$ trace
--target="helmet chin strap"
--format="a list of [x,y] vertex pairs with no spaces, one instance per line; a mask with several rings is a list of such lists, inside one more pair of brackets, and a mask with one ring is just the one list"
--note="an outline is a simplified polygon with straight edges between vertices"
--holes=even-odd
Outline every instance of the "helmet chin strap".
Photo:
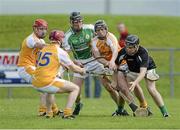
[[72,26],[72,30],[76,33],[80,32],[82,29],[83,28],[79,29],[74,29]]
[[132,56],[136,54],[138,52],[139,46],[140,45],[135,45],[134,48],[136,49],[134,53],[130,54],[127,54],[131,56]]
[[34,30],[34,33],[37,37],[42,39],[46,37],[46,33],[42,33],[40,37],[37,30]]
[[106,35],[103,37],[99,37],[98,35],[98,39],[103,40],[105,40],[107,35],[107,31],[106,30]]
[[98,39],[103,40],[107,39],[105,38],[107,37],[98,37]]

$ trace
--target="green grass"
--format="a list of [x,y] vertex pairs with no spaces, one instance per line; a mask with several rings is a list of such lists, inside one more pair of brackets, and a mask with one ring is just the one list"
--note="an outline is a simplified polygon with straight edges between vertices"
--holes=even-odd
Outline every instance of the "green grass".
[[[38,107],[39,101],[39,93],[34,90],[35,89],[29,88],[13,88],[13,95],[11,99],[7,99],[7,88],[0,88],[0,120],[0,128],[18,128],[16,129],[23,128],[43,128],[41,129],[49,128],[53,129],[54,128],[78,128],[76,129],[85,128],[102,128],[106,129],[113,128],[130,128],[137,129],[144,128],[160,129],[164,128],[165,129],[180,128],[179,123],[180,117],[179,108],[180,104],[179,99],[180,101],[180,96],[176,96],[176,98],[169,98],[169,86],[159,86],[159,83],[157,83],[158,89],[162,95],[171,117],[167,119],[163,118],[158,108],[155,104],[143,85],[144,92],[148,102],[148,104],[152,110],[154,115],[150,117],[144,118],[139,118],[141,117],[136,118],[131,116],[127,117],[111,117],[112,112],[115,112],[116,106],[104,88],[102,90],[102,97],[99,99],[90,99],[84,98],[84,89],[82,95],[82,99],[84,106],[80,116],[79,116],[74,120],[63,120],[58,117],[51,119],[42,118],[37,116]],[[59,95],[57,93],[56,99],[58,106],[63,109],[66,102],[67,94],[63,94]],[[132,113],[126,104],[126,108],[132,116]],[[175,92],[179,93],[179,88]],[[164,82],[167,79],[163,79]]]
[[[125,117],[111,117],[111,113],[116,109],[112,101],[109,97],[109,94],[104,97],[99,99],[83,99],[84,107],[82,111],[80,116],[79,116],[74,120],[64,120],[59,117],[56,117],[52,119],[47,119],[43,117],[39,117],[35,114],[37,114],[38,100],[38,96],[35,98],[22,98],[4,99],[0,99],[1,104],[0,107],[0,128],[6,129],[7,128],[15,128],[19,129],[26,128],[52,128],[50,129],[57,128],[78,128],[76,129],[85,128],[102,128],[106,129],[115,128],[131,128],[135,129],[140,128],[148,128],[159,129],[164,128],[169,129],[176,128],[180,128],[179,125],[180,116],[179,109],[180,104],[179,99],[165,99],[165,101],[171,114],[171,117],[166,119],[162,117],[160,112],[158,108],[154,104],[150,98],[148,98],[148,102],[154,114],[153,116],[140,118],[141,117],[131,117],[133,116]],[[58,104],[63,108],[66,100],[66,96],[62,95],[57,97]],[[130,114],[132,112],[127,108]]]
[[[153,16],[112,16],[100,15],[102,16],[94,15],[85,15],[84,18],[84,23],[90,23],[94,24],[96,20],[100,19],[104,19],[107,23],[109,27],[109,30],[114,33],[118,36],[117,30],[116,29],[117,23],[122,22],[124,22],[127,26],[129,28],[129,32],[132,33],[136,34],[140,37],[141,41],[141,44],[146,46],[147,47],[180,47],[179,40],[180,42],[180,37],[176,34],[180,34],[180,17],[175,17]],[[32,25],[33,21],[37,18],[43,18],[47,20],[49,24],[49,30],[55,29],[61,29],[65,31],[69,28],[69,16],[67,15],[32,15],[22,16],[24,15],[18,16],[15,15],[11,16],[0,16],[0,47],[3,48],[19,48],[19,46],[25,37],[31,33],[32,31]]]
[[[176,128],[180,128],[179,122],[180,118],[179,108],[180,104],[179,100],[180,98],[179,92],[180,90],[179,86],[180,82],[178,75],[175,79],[175,97],[170,99],[170,83],[168,77],[162,77],[157,83],[157,87],[164,98],[168,109],[171,115],[171,117],[167,119],[162,118],[161,113],[152,100],[145,87],[144,82],[141,84],[149,104],[154,114],[152,117],[145,118],[125,117],[110,117],[111,113],[117,108],[103,88],[102,98],[98,99],[83,99],[84,105],[81,115],[74,120],[71,121],[63,120],[57,117],[53,119],[45,119],[36,116],[39,101],[38,92],[29,88],[13,88],[13,99],[7,99],[7,88],[0,88],[0,128],[18,128],[16,129],[25,128],[99,128],[107,128],[105,129],[114,128],[153,128],[157,129],[164,128],[169,129]],[[137,34],[140,38],[142,46],[153,48],[180,48],[180,43],[179,45],[180,38],[178,34],[180,34],[180,17],[146,16],[126,16],[84,15],[84,23],[95,23],[96,20],[103,19],[107,22],[110,31],[114,33],[118,37],[116,26],[118,22],[124,22],[128,26],[130,33]],[[43,18],[47,20],[49,24],[49,30],[56,29],[61,29],[65,31],[69,28],[69,20],[67,15],[37,15],[17,16],[15,15],[11,16],[0,16],[0,49],[7,48],[15,49],[20,47],[22,40],[32,32],[32,23],[37,18]],[[169,73],[169,52],[149,52],[155,60],[158,67],[156,71]],[[180,64],[179,52],[175,52],[175,57],[174,72],[180,72],[179,62]],[[57,97],[57,104],[64,108],[67,96],[61,95]],[[129,113],[131,112],[127,106],[126,107]],[[44,39],[48,42],[48,38]]]

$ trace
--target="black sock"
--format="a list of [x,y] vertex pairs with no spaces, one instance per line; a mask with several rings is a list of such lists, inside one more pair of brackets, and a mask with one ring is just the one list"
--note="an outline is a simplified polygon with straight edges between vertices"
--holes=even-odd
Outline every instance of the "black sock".
[[133,103],[130,103],[129,106],[134,113],[138,107],[138,106]]
[[118,107],[117,111],[120,112],[122,112],[124,110],[124,106],[118,106]]

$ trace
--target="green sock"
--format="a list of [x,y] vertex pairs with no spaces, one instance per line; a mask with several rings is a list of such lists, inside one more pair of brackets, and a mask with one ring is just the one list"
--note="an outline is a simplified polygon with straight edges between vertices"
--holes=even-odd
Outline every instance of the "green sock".
[[124,110],[124,106],[118,106],[118,107],[117,111],[120,112],[122,112]]
[[165,106],[160,106],[162,107],[159,107],[162,114],[165,115],[163,114],[168,113],[167,110]]

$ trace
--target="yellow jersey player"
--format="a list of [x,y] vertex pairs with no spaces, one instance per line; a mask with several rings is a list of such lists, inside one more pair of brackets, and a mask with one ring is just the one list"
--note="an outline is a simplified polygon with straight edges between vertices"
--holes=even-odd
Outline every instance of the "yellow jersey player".
[[64,114],[63,118],[68,119],[73,119],[74,117],[72,114],[72,107],[78,95],[79,91],[79,87],[73,83],[69,81],[67,81],[63,79],[57,78],[56,76],[61,66],[65,67],[77,73],[84,74],[86,73],[85,69],[78,66],[73,63],[70,59],[68,54],[62,49],[60,47],[64,38],[64,34],[62,31],[54,30],[52,30],[49,36],[50,44],[44,47],[40,52],[38,58],[37,67],[35,73],[33,74],[33,78],[32,83],[34,88],[40,92],[45,93],[47,93],[47,99],[46,97],[47,106],[46,104],[47,110],[47,117],[51,117],[53,116],[53,112],[51,111],[52,99],[52,94],[59,93],[69,93],[68,101],[67,102],[66,107],[64,110]]
[[[32,79],[32,75],[34,72],[36,68],[36,60],[38,51],[44,47],[45,45],[45,41],[42,39],[45,38],[47,32],[48,24],[45,20],[41,19],[37,19],[34,21],[33,28],[33,33],[31,34],[26,38],[24,40],[22,43],[21,48],[19,55],[18,68],[18,72],[19,76],[28,82],[31,83]],[[40,116],[45,115],[46,110],[45,103],[46,94],[41,94],[40,97],[40,101],[39,114]],[[58,113],[58,109],[56,104],[54,103],[52,108],[53,110],[56,114]]]

